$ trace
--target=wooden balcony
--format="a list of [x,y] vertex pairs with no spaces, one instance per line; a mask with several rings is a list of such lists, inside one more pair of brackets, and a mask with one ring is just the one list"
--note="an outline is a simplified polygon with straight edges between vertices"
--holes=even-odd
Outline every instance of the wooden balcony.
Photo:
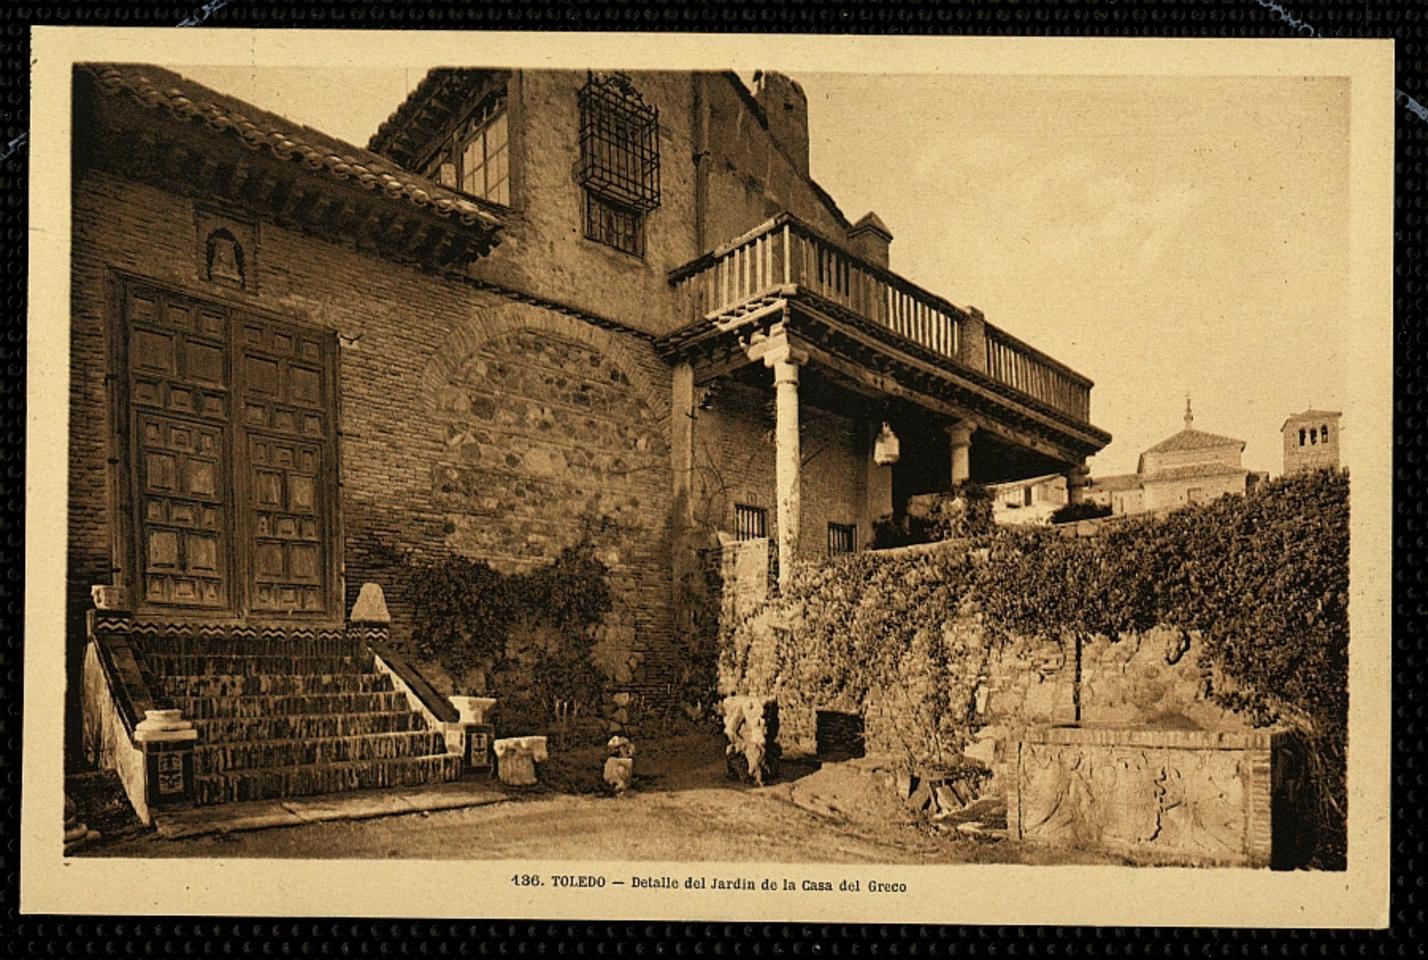
[[990,383],[1001,394],[1052,413],[1057,419],[1089,427],[1091,380],[987,322],[977,312],[965,310],[828,240],[792,215],[782,214],[670,274],[670,280],[679,295],[688,323],[682,330],[691,334],[711,325],[728,330],[781,305],[786,297],[807,298],[876,326],[894,344],[909,346],[959,374]]

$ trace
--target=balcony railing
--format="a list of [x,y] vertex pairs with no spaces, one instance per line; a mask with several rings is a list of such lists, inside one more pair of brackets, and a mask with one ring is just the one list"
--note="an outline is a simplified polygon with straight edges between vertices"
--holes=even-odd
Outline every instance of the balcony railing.
[[1089,422],[1089,380],[1032,347],[940,297],[831,242],[791,215],[781,215],[670,274],[691,322],[722,317],[731,319],[792,288],[814,295],[884,327],[961,368],[979,373],[1081,422]]

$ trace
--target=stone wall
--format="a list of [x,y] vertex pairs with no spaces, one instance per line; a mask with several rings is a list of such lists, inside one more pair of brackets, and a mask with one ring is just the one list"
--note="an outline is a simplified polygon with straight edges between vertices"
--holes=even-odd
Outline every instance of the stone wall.
[[1284,750],[1284,735],[1261,731],[1230,733],[1114,727],[1099,728],[1041,728],[1025,732],[1015,743],[1008,794],[1008,834],[1012,839],[1077,848],[1095,848],[1153,861],[1268,866],[1273,846],[1271,815],[1276,755]]
[[340,334],[341,455],[346,606],[364,581],[375,580],[388,589],[397,640],[409,629],[410,611],[379,549],[398,546],[428,559],[457,550],[508,568],[552,558],[594,524],[596,544],[615,571],[617,606],[601,635],[603,665],[612,670],[638,652],[643,665],[639,682],[657,682],[669,667],[669,552],[668,369],[645,339],[592,326],[576,318],[479,290],[457,278],[437,276],[267,223],[256,224],[249,290],[220,289],[199,279],[193,201],[101,171],[87,171],[75,185],[71,360],[69,570],[71,663],[76,675],[90,584],[110,582],[109,458],[113,426],[105,388],[111,371],[107,341],[109,284],[113,269],[143,275],[192,293],[272,312]]
[[[845,240],[849,223],[771,136],[761,109],[723,74],[644,71],[629,74],[646,103],[659,109],[660,159],[660,206],[644,215],[645,254],[636,256],[584,238],[584,194],[575,172],[580,157],[578,92],[586,81],[585,71],[515,71],[510,82],[513,216],[500,245],[474,269],[478,276],[517,286],[658,335],[690,321],[677,312],[667,273],[780,212],[790,210],[836,240]],[[695,102],[706,118],[703,166],[707,187],[701,211],[696,162],[700,121]]]

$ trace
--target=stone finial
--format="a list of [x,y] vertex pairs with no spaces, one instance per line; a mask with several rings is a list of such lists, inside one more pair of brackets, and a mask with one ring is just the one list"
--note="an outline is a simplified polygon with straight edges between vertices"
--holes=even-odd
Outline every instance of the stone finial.
[[95,609],[103,611],[130,611],[130,606],[127,588],[118,585],[96,584],[91,586],[91,596]]
[[379,584],[372,582],[366,582],[362,586],[349,616],[350,623],[390,625],[391,617],[386,604],[384,593]]

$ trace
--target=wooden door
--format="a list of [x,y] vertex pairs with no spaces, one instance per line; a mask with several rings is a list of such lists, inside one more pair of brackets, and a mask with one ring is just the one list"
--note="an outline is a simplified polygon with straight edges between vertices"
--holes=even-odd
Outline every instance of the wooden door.
[[338,615],[335,339],[332,335],[141,280],[123,279],[118,299],[123,320],[117,346],[125,393],[120,399],[120,448],[126,447],[132,540],[128,551],[140,613],[229,618],[324,618]]
[[267,614],[325,614],[331,583],[328,543],[331,533],[333,432],[330,337],[270,319],[246,316],[239,318],[239,388],[244,439],[242,543],[247,560],[245,591],[252,611]]

